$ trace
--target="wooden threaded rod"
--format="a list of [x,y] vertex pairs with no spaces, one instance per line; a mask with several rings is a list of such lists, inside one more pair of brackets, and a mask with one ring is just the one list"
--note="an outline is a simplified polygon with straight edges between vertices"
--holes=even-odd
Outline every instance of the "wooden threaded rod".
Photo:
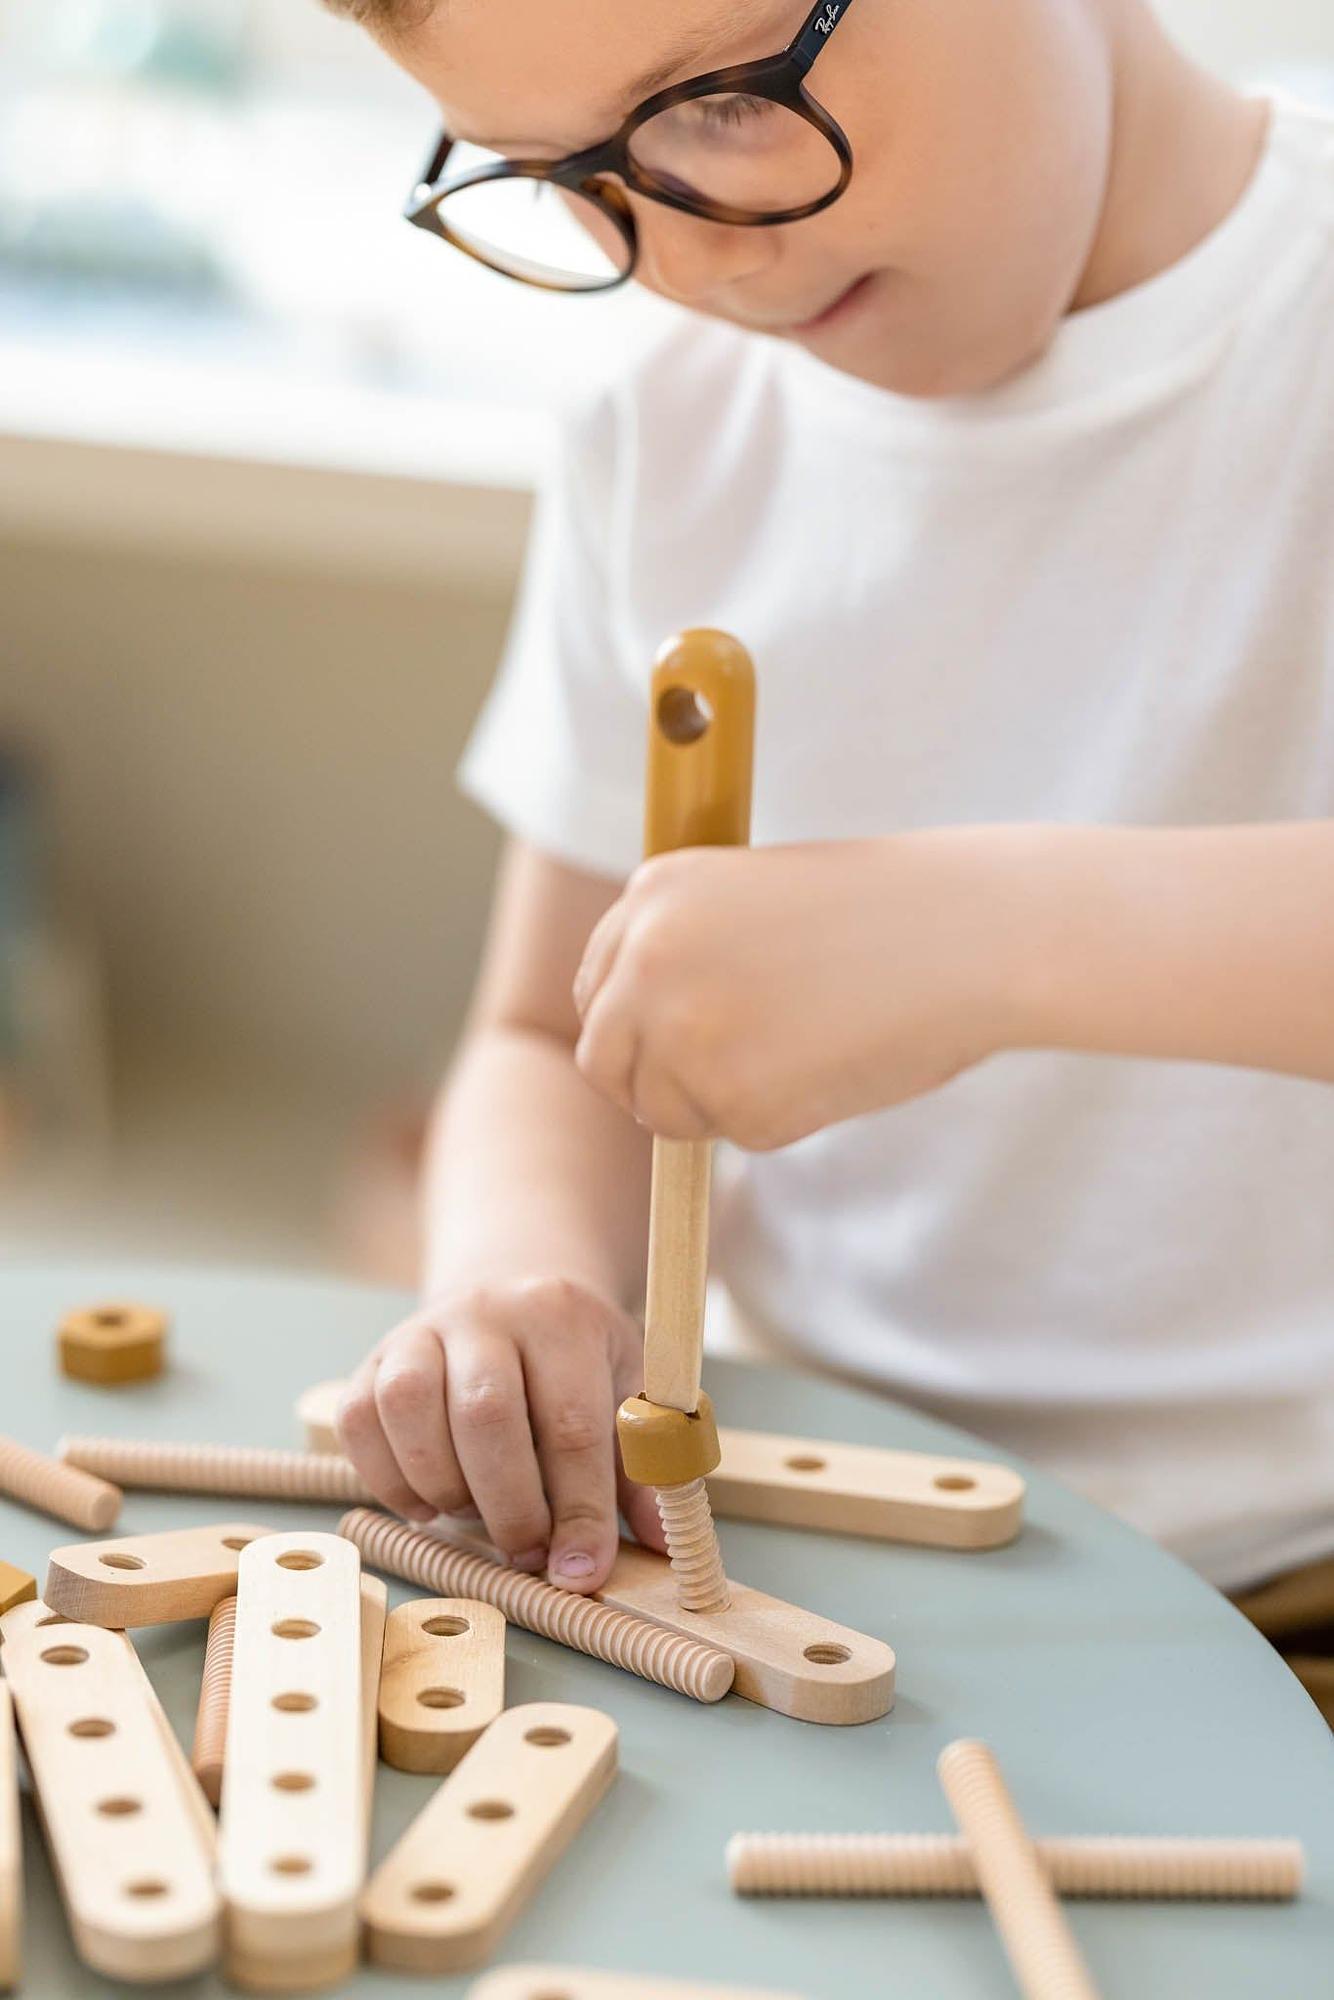
[[215,1809],[220,1804],[233,1660],[237,1601],[234,1596],[221,1599],[210,1615],[191,1761],[199,1785]]
[[937,1762],[938,1776],[961,1831],[970,1848],[982,1891],[1024,2000],[1097,2000],[1097,1992],[1054,1891],[1040,1864],[991,1750],[983,1743],[963,1739],[946,1747]]
[[102,1475],[130,1488],[275,1499],[294,1499],[348,1503],[373,1497],[350,1462],[337,1455],[202,1444],[141,1442],[97,1437],[67,1436],[58,1447],[64,1464]]
[[512,1623],[705,1703],[720,1700],[732,1684],[736,1665],[728,1654],[587,1598],[559,1590],[539,1578],[501,1566],[476,1553],[458,1549],[371,1510],[354,1509],[341,1520],[338,1531],[356,1545],[369,1565],[419,1584],[440,1596],[474,1597],[499,1608]]
[[[1034,1840],[1035,1853],[1052,1887],[1060,1896],[1093,1899],[1286,1901],[1299,1895],[1305,1870],[1301,1842],[1281,1839],[1207,1839],[1113,1836]],[[959,1836],[903,1834],[737,1834],[728,1844],[726,1855],[730,1886],[738,1895],[784,1897],[969,1897],[981,1893],[969,1843]]]
[[117,1519],[123,1495],[115,1485],[22,1445],[12,1438],[0,1436],[0,1493],[33,1509],[51,1515],[87,1532],[104,1531]]
[[655,1493],[679,1600],[684,1610],[702,1612],[726,1609],[731,1600],[704,1479],[698,1479],[681,1485],[655,1488]]

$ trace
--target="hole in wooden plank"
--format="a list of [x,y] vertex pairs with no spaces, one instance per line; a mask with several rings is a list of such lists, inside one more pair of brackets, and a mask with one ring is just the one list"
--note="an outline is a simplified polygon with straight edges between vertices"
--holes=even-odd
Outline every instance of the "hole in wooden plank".
[[285,1854],[273,1858],[269,1864],[271,1872],[289,1877],[304,1875],[310,1873],[313,1865],[308,1857],[295,1854]]
[[122,1796],[115,1796],[98,1801],[96,1809],[99,1814],[110,1817],[129,1817],[142,1811],[142,1802],[134,1798]]
[[272,1700],[272,1705],[275,1709],[288,1713],[302,1713],[314,1710],[317,1706],[317,1697],[309,1693],[301,1691],[291,1691],[278,1694]]
[[468,1816],[482,1821],[493,1822],[502,1821],[514,1816],[515,1808],[507,1802],[500,1800],[488,1799],[474,1802],[467,1809]]
[[68,1725],[68,1733],[78,1738],[87,1739],[108,1737],[115,1733],[115,1724],[107,1718],[96,1717],[78,1718]]
[[974,1478],[961,1475],[942,1475],[935,1478],[933,1484],[939,1490],[951,1492],[961,1492],[973,1490],[977,1483]]
[[811,1455],[799,1455],[787,1458],[785,1464],[788,1469],[798,1472],[815,1473],[826,1469],[827,1461],[819,1457]]
[[459,1636],[467,1633],[472,1627],[467,1619],[450,1614],[432,1617],[424,1621],[421,1630],[433,1636]]
[[538,1747],[558,1747],[566,1745],[572,1740],[569,1732],[556,1726],[542,1725],[525,1732],[525,1741]]
[[713,711],[704,696],[688,686],[673,684],[663,689],[657,704],[656,717],[659,728],[668,741],[678,745],[688,745],[695,742],[705,734],[713,720]]
[[144,1559],[122,1552],[112,1552],[100,1555],[98,1559],[101,1565],[123,1571],[143,1570],[146,1566]]
[[87,1663],[89,1656],[85,1648],[73,1645],[62,1645],[46,1648],[41,1654],[41,1659],[46,1663],[59,1666]]
[[465,1704],[466,1697],[464,1692],[456,1688],[440,1686],[426,1688],[419,1691],[416,1698],[419,1704],[428,1708],[441,1710],[456,1708]]
[[284,1792],[294,1793],[307,1791],[314,1788],[316,1780],[313,1775],[300,1771],[285,1771],[275,1775],[271,1781],[274,1788]]
[[125,1884],[125,1894],[140,1899],[147,1899],[165,1895],[169,1886],[159,1878],[139,1878]]
[[128,1316],[123,1310],[112,1308],[105,1308],[93,1312],[90,1316],[93,1324],[104,1327],[117,1327],[125,1324]]
[[247,1537],[233,1537],[223,1537],[222,1544],[225,1548],[234,1551],[239,1551],[249,1546],[253,1538]]
[[271,1630],[274,1635],[286,1639],[303,1639],[317,1636],[321,1629],[318,1623],[307,1619],[295,1618],[286,1618],[273,1623]]
[[804,1658],[813,1664],[833,1666],[846,1663],[852,1656],[848,1648],[832,1643],[816,1643],[804,1649]]
[[309,1571],[323,1565],[324,1557],[317,1552],[309,1550],[290,1550],[279,1554],[276,1558],[277,1565],[289,1571]]
[[441,1881],[424,1881],[413,1885],[410,1892],[413,1899],[420,1902],[431,1904],[444,1902],[452,1898],[456,1892],[452,1884]]

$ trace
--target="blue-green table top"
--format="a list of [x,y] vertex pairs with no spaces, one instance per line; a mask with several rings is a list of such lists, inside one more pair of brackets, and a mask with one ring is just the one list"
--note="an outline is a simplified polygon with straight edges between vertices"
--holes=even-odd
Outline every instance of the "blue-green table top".
[[[1316,2000],[1334,1987],[1334,1738],[1278,1657],[1214,1589],[1133,1531],[1029,1467],[1026,1528],[1010,1549],[973,1554],[920,1550],[751,1524],[722,1524],[728,1568],[735,1577],[889,1641],[898,1655],[898,1701],[883,1721],[843,1730],[798,1723],[732,1697],[708,1709],[519,1630],[508,1635],[508,1701],[568,1700],[604,1708],[621,1726],[621,1773],[610,1795],[510,1933],[496,1962],[542,1961],[766,1986],[814,2000],[873,1993],[885,2000],[1005,2000],[1016,1989],[980,1904],[735,1900],[726,1885],[723,1845],[734,1830],[953,1831],[933,1770],[941,1746],[964,1734],[992,1744],[1032,1832],[1295,1836],[1308,1847],[1309,1886],[1296,1906],[1068,1905],[1070,1918],[1105,2000]],[[0,1430],[49,1450],[63,1431],[281,1446],[301,1442],[292,1404],[311,1382],[347,1371],[408,1302],[388,1292],[323,1280],[222,1270],[89,1265],[39,1265],[0,1275]],[[1006,1455],[880,1398],[782,1372],[715,1364],[708,1379],[722,1421],[738,1426],[954,1455]],[[156,1383],[111,1391],[64,1381],[54,1367],[53,1327],[71,1306],[118,1295],[160,1303],[174,1318],[170,1370]],[[117,1991],[76,1961],[29,1810],[27,1991],[44,2000]],[[118,1534],[245,1516],[283,1527],[335,1525],[333,1508],[128,1494]],[[140,1651],[184,1744],[191,1740],[204,1628],[181,1624],[139,1634]],[[0,1556],[43,1576],[47,1552],[75,1534],[0,1499]],[[434,1781],[380,1768],[373,1851],[380,1858],[427,1798]],[[365,1967],[343,1990],[370,2000],[413,1989],[401,1976]],[[208,1996],[228,1990],[213,1976],[158,1991]],[[446,1997],[467,1992],[463,1977],[431,1982]],[[391,1583],[391,1604],[417,1593]]]

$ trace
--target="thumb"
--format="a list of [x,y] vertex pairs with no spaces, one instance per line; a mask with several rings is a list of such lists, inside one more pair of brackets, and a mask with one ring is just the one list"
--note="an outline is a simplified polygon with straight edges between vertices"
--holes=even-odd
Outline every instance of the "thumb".
[[653,1488],[634,1484],[621,1473],[618,1482],[620,1508],[633,1536],[644,1546],[665,1555],[666,1547]]

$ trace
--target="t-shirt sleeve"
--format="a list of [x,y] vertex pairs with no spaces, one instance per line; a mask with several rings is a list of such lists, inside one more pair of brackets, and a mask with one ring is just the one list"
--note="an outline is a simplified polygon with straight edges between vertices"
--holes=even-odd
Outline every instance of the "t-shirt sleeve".
[[647,662],[642,693],[623,669],[615,648],[609,579],[615,485],[610,411],[606,405],[565,430],[553,472],[539,496],[515,609],[497,674],[456,773],[461,790],[515,835],[555,857],[597,873],[623,879],[640,859]]

